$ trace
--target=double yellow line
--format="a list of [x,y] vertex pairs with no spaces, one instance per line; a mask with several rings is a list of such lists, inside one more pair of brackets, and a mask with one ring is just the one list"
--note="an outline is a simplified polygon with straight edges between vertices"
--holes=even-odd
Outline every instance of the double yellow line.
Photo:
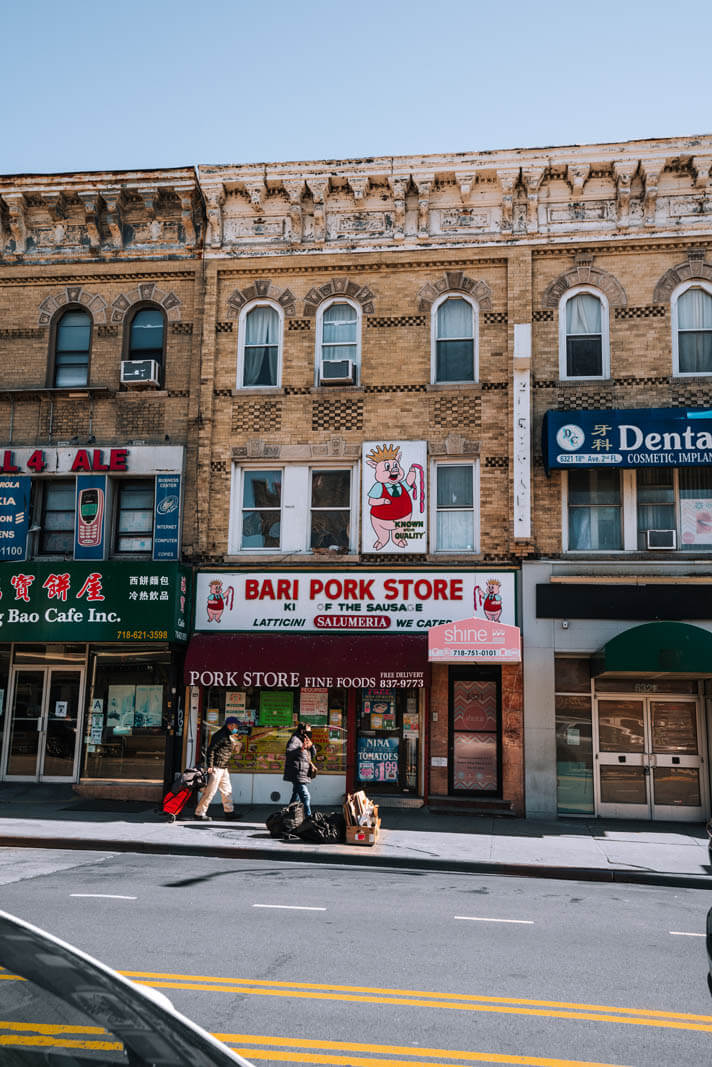
[[[437,1067],[447,1062],[448,1067],[470,1067],[473,1063],[516,1065],[523,1067],[622,1067],[614,1064],[586,1061],[474,1052],[433,1048],[405,1047],[319,1040],[306,1042],[301,1038],[285,1038],[273,1036],[244,1034],[215,1034],[216,1037],[248,1059],[300,1064],[329,1065],[336,1067]],[[102,1035],[109,1039],[109,1034],[101,1028],[93,1027],[0,1021],[0,1047],[70,1049],[88,1051],[122,1051],[122,1042],[100,1039]],[[393,1059],[404,1054],[408,1059]]]
[[363,1003],[449,1010],[617,1023],[629,1025],[712,1033],[712,1016],[660,1011],[651,1009],[621,1008],[606,1005],[432,992],[419,990],[227,978],[206,976],[132,971],[122,971],[123,975],[146,985],[161,988],[230,993],[255,996],[336,1001],[344,1003]]

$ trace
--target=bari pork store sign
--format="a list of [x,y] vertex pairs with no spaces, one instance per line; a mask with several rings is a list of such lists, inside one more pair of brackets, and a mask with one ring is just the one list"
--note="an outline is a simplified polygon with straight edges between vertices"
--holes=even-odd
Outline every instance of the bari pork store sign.
[[371,573],[347,570],[332,572],[204,572],[197,574],[195,631],[248,632],[261,631],[425,633],[434,625],[474,616],[481,619],[513,625],[515,621],[515,574],[509,571],[404,571]]
[[599,466],[630,468],[657,466],[680,467],[712,464],[712,409],[667,408],[649,409],[642,408],[580,411],[547,411],[543,425],[543,453],[546,470]]

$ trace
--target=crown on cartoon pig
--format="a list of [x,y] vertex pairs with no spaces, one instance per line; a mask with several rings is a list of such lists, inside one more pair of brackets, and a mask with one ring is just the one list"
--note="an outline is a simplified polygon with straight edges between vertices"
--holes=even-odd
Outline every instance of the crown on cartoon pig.
[[394,444],[384,444],[374,448],[367,454],[366,459],[369,465],[376,466],[379,462],[388,461],[400,461],[401,455],[401,450],[399,446]]

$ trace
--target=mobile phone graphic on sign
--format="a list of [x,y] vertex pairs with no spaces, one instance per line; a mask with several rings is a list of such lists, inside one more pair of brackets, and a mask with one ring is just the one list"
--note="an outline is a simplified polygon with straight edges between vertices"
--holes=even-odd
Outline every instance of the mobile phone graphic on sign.
[[82,489],[79,493],[78,510],[78,520],[77,543],[83,547],[95,547],[102,543],[102,524],[104,505],[104,490],[95,487]]

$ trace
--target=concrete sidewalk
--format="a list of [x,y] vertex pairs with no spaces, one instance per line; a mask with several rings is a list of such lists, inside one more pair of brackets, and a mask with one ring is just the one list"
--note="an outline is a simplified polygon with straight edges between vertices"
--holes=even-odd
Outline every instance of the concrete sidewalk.
[[243,809],[237,822],[224,822],[219,806],[213,806],[214,822],[192,822],[189,813],[176,823],[169,822],[151,803],[96,801],[78,797],[69,786],[0,785],[0,846],[9,847],[59,848],[307,862],[604,881],[712,889],[712,874],[703,824],[628,822],[588,819],[526,820],[515,818],[436,813],[426,808],[381,807],[382,827],[380,839],[374,847],[286,842],[270,837],[264,823],[273,806]]

